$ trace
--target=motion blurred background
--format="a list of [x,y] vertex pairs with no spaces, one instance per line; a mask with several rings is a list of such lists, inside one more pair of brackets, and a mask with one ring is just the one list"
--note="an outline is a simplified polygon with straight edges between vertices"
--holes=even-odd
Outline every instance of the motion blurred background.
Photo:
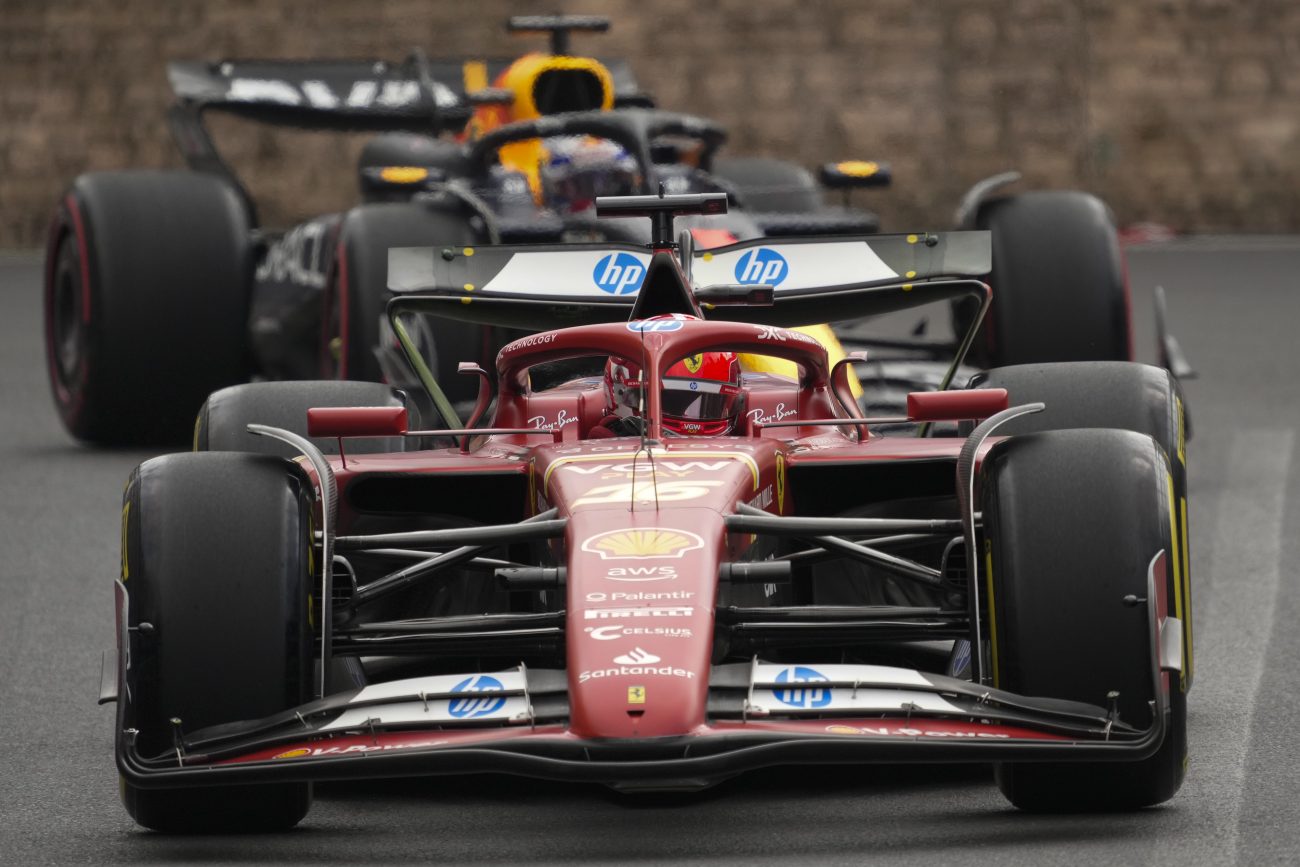
[[[423,0],[0,0],[0,247],[39,246],[56,199],[73,176],[88,170],[180,166],[163,118],[171,97],[164,66],[171,59],[350,57],[400,60],[417,45],[433,57],[510,56],[545,47],[544,37],[511,37],[503,29],[508,15],[557,12],[608,15],[614,24],[609,35],[574,36],[574,52],[628,59],[640,82],[663,108],[707,116],[729,127],[731,154],[783,156],[812,167],[823,161],[858,158],[892,162],[895,187],[858,199],[884,217],[886,229],[944,228],[961,193],[980,177],[1015,167],[1032,187],[1074,187],[1097,193],[1112,205],[1121,226],[1150,221],[1184,232],[1291,232],[1300,230],[1300,1],[1277,0],[551,0],[544,2]],[[268,226],[346,206],[356,197],[355,157],[362,137],[274,130],[231,119],[213,119],[218,144],[252,191]]]

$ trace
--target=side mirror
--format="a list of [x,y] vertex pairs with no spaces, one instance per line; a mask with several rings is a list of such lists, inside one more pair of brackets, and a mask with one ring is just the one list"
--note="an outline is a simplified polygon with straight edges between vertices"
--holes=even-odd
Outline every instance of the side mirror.
[[982,420],[1008,408],[1009,400],[1006,389],[994,388],[909,393],[907,397],[907,420],[920,422]]
[[892,171],[889,163],[880,163],[872,161],[851,160],[824,164],[819,168],[819,179],[822,185],[830,189],[848,190],[855,189],[888,187],[892,180]]
[[312,437],[333,438],[356,437],[384,437],[405,435],[408,430],[408,413],[406,407],[318,407],[307,409],[308,435]]

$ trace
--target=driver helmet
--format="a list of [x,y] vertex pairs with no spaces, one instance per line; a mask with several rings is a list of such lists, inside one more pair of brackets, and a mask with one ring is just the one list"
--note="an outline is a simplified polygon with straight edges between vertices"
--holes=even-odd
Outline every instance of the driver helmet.
[[578,213],[594,207],[596,196],[633,195],[640,187],[641,174],[635,159],[621,146],[610,140],[589,136],[563,136],[545,140],[548,157],[543,160],[539,170],[543,205],[559,213]]
[[[681,359],[668,368],[663,378],[662,409],[664,430],[683,436],[721,436],[731,433],[743,409],[743,394],[741,386],[741,368],[737,354],[730,352],[704,352]],[[644,384],[640,365],[612,356],[607,362],[605,376],[607,391],[614,415],[641,416]],[[693,316],[666,314],[650,318],[697,319]]]

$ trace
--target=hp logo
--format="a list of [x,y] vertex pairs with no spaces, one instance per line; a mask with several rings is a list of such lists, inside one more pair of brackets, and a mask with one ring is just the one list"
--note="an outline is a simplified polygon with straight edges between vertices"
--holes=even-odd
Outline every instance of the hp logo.
[[[777,700],[787,705],[798,708],[822,708],[832,701],[832,690],[828,688],[806,688],[801,687],[773,690]],[[782,670],[774,680],[780,684],[828,683],[828,678],[816,670],[805,667],[795,667]]]
[[764,284],[777,286],[788,276],[789,268],[786,259],[773,249],[759,248],[745,253],[738,261],[734,273],[737,282],[741,284]]
[[[497,712],[506,704],[506,698],[499,696],[474,696],[454,699],[449,702],[449,713],[454,717],[460,719],[469,719],[483,717]],[[503,684],[495,678],[484,675],[469,677],[452,687],[451,693],[495,693],[503,690]]]
[[593,272],[593,280],[602,291],[614,295],[634,294],[640,286],[645,272],[645,266],[635,257],[628,253],[621,252],[607,255],[599,260]]
[[635,320],[627,323],[628,330],[633,332],[650,333],[648,332],[660,333],[677,331],[683,327],[681,320],[673,319],[657,319],[653,320]]

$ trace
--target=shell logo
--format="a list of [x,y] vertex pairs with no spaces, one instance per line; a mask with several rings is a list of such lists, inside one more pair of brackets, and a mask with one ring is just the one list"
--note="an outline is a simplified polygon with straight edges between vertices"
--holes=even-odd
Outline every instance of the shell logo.
[[276,755],[273,759],[289,759],[303,757],[307,756],[311,754],[311,750],[306,748],[297,748]]
[[842,725],[831,725],[826,727],[826,731],[833,734],[854,735],[858,735],[865,733],[860,729],[854,726]]
[[666,558],[680,558],[688,551],[703,548],[702,537],[688,531],[656,528],[645,528],[608,531],[588,538],[581,546],[583,551],[597,554],[604,560]]

